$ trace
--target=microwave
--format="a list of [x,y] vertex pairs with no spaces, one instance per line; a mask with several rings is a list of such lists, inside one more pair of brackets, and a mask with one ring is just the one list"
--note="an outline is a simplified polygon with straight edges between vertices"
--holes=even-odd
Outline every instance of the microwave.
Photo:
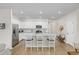
[[42,25],[36,25],[36,28],[42,28]]

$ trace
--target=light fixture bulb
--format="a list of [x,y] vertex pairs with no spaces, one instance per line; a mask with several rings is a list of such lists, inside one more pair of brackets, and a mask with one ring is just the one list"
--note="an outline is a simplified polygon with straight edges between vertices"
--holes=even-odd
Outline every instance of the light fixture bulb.
[[19,13],[24,14],[24,12],[22,11]]
[[43,14],[42,10],[41,12],[40,10],[40,14]]
[[61,11],[58,11],[58,14],[61,14]]

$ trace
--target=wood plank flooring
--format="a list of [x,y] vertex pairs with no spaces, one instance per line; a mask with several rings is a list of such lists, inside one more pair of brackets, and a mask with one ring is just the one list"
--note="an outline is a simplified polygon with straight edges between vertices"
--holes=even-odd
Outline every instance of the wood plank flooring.
[[26,41],[22,40],[19,44],[12,49],[12,55],[68,55],[67,51],[68,52],[69,51],[74,50],[72,46],[68,44],[59,42],[60,41],[56,41],[55,46],[56,44],[55,50],[54,48],[50,48],[50,51],[49,48],[42,48],[44,49],[40,48],[36,49],[38,48],[26,48],[24,42]]

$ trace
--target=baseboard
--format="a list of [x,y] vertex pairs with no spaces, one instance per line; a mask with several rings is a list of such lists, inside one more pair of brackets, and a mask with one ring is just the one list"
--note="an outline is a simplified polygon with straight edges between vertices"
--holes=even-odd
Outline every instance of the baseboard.
[[75,43],[66,41],[64,42],[72,46],[73,48],[74,46],[74,44]]

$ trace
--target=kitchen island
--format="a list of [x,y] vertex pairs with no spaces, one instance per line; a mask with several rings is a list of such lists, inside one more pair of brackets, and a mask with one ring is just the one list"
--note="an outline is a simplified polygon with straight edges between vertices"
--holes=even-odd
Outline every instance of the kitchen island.
[[55,42],[56,34],[43,33],[20,33],[19,36],[20,40],[24,39],[26,42],[26,47],[55,47]]

